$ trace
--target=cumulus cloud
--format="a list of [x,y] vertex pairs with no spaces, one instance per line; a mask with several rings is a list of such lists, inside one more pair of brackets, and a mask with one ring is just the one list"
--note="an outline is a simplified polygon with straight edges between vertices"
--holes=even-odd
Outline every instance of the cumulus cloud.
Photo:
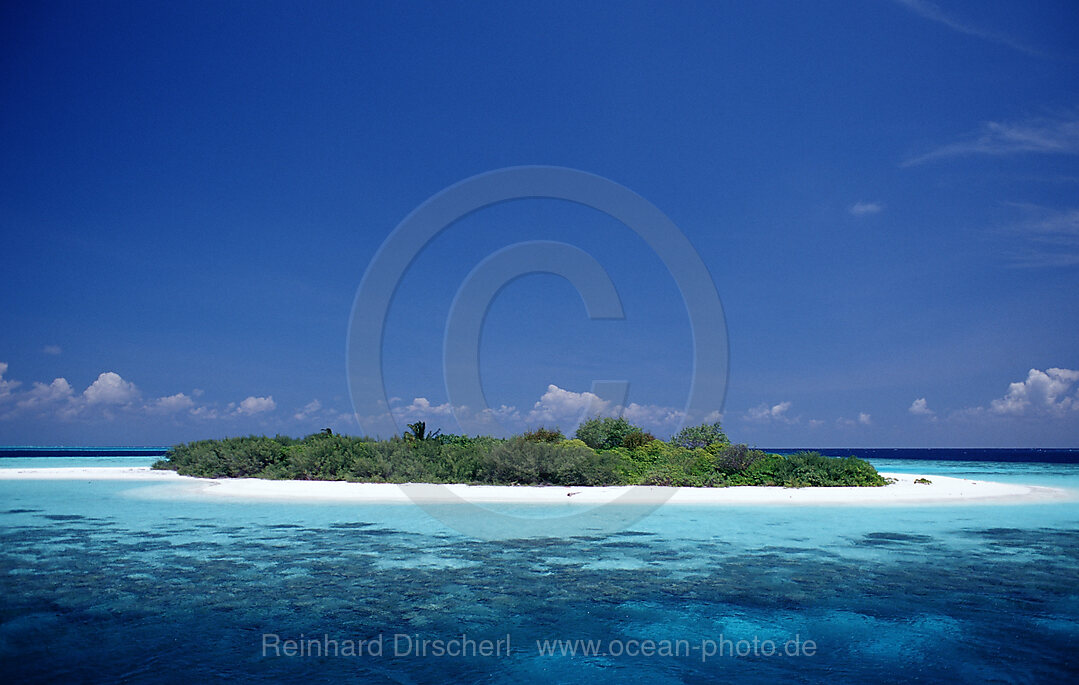
[[235,413],[247,416],[251,416],[272,411],[276,408],[276,403],[272,396],[260,397],[250,396],[246,398],[237,405],[235,409]]
[[48,345],[42,348],[42,353],[48,355],[57,356],[62,354],[62,348],[58,345]]
[[[496,408],[489,408],[480,412],[479,420],[484,423],[489,423],[493,425],[520,425],[522,421],[520,414],[516,407],[503,404]],[[462,406],[458,411],[464,411]]]
[[8,364],[4,362],[0,362],[0,401],[11,396],[16,388],[22,384],[18,381],[6,380],[3,377],[8,368]]
[[[405,406],[400,398],[391,398],[391,411],[398,422],[420,420],[432,421],[443,427],[452,416],[472,426],[483,425],[496,432],[501,428],[518,431],[543,425],[561,428],[568,433],[572,432],[581,420],[593,416],[621,416],[647,430],[663,433],[671,432],[686,420],[685,412],[679,408],[650,404],[629,403],[625,407],[603,399],[590,391],[576,392],[549,383],[542,395],[526,412],[514,406],[502,405],[477,412],[468,406],[454,406],[448,402],[436,404],[424,397],[415,398]],[[717,411],[712,411],[705,418],[708,422],[719,421],[723,416]],[[361,427],[367,421],[384,417],[359,417]]]
[[1017,416],[1034,415],[1060,415],[1070,410],[1079,410],[1079,395],[1073,397],[1068,394],[1079,379],[1079,371],[1059,368],[1050,368],[1044,371],[1030,368],[1026,380],[1010,383],[1007,394],[990,402],[989,411],[997,414]]
[[871,415],[863,412],[859,414],[858,423],[865,425],[871,425],[872,421],[871,420]]
[[50,405],[63,402],[68,403],[74,399],[75,393],[69,382],[63,378],[56,378],[49,384],[34,382],[32,389],[23,394],[18,400],[17,405],[20,409],[30,409],[46,405]]
[[[188,394],[183,392],[144,400],[138,387],[112,371],[101,373],[82,393],[77,393],[65,378],[56,378],[50,384],[35,382],[29,390],[17,391],[21,383],[3,379],[9,365],[0,361],[0,419],[12,419],[20,417],[32,417],[65,421],[76,420],[112,420],[120,416],[189,417],[202,420],[232,421],[273,411],[277,406],[272,396],[250,396],[238,403],[230,403],[224,407],[200,404],[195,398],[203,394],[201,390],[195,390]],[[305,407],[296,415],[316,413],[321,407],[316,400]],[[337,422],[351,420],[349,415],[343,413]],[[327,416],[336,416],[337,412],[322,412]]]
[[118,374],[114,372],[104,372],[83,392],[83,396],[89,405],[125,405],[137,400],[140,394],[134,383],[127,382]]
[[172,395],[158,398],[150,403],[147,407],[147,411],[151,413],[168,414],[175,414],[180,412],[193,410],[195,406],[194,400],[183,392]]
[[[454,412],[454,407],[448,402],[440,404],[432,404],[426,397],[419,397],[413,399],[409,405],[396,407],[392,410],[394,414],[401,418],[410,420],[425,419],[429,417],[446,417],[453,416]],[[467,407],[462,406],[457,409],[461,411],[466,411]]]
[[574,423],[587,411],[592,414],[604,414],[613,413],[611,404],[593,393],[589,392],[576,392],[563,389],[554,384],[550,384],[528,414],[526,420],[531,423],[546,423],[559,424]]
[[784,401],[769,407],[767,404],[762,404],[749,410],[746,415],[747,419],[753,421],[771,421],[792,422],[795,420],[788,417],[787,413],[792,406],[792,402],[788,401]]
[[849,213],[855,216],[862,216],[874,214],[881,212],[883,209],[883,204],[876,202],[860,202],[862,201],[856,203],[849,208]]
[[[651,404],[630,403],[624,407],[603,399],[591,392],[574,392],[551,384],[523,419],[528,426],[543,424],[563,426],[569,430],[575,428],[581,419],[590,416],[622,416],[627,420],[648,430],[667,432],[684,422],[686,418],[685,412],[680,408]],[[720,415],[717,411],[708,415],[712,421],[719,420]]]
[[[653,405],[642,405],[635,403],[630,403],[621,415],[634,424],[662,430],[670,429],[678,425],[685,420],[685,412],[676,408]],[[708,416],[714,417],[713,421],[719,420],[719,413],[714,412]]]
[[909,413],[920,416],[930,416],[934,414],[934,411],[928,407],[926,398],[922,397],[914,400],[908,410]]

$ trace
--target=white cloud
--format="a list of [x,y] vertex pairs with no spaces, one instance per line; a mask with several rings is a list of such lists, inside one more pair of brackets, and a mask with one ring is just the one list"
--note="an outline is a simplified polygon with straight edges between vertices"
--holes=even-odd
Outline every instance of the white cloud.
[[854,427],[860,425],[872,425],[872,420],[869,414],[863,412],[859,414],[857,419],[852,419],[844,417],[840,417],[836,419],[836,425],[842,427]]
[[723,413],[717,410],[715,410],[706,414],[702,419],[702,423],[709,423],[722,422],[724,417]]
[[1030,215],[1028,219],[1012,227],[1008,232],[1021,238],[1024,242],[1012,255],[1012,266],[1021,267],[1066,267],[1079,265],[1079,209],[1069,209],[1059,210],[1031,205],[1018,205]]
[[[403,418],[411,418],[420,419],[433,416],[444,417],[453,415],[454,409],[449,402],[434,405],[425,397],[414,398],[410,404],[404,407],[394,407],[393,413]],[[459,409],[465,409],[465,406]]]
[[[513,406],[505,405],[476,412],[465,406],[453,406],[449,403],[435,404],[423,397],[414,398],[408,405],[401,406],[399,397],[391,399],[391,411],[398,422],[420,420],[434,421],[443,426],[449,417],[457,417],[465,424],[490,426],[489,430],[497,432],[501,426],[508,430],[518,431],[543,425],[561,428],[568,433],[573,433],[579,421],[590,416],[621,416],[647,430],[665,434],[671,432],[686,420],[684,411],[674,407],[631,403],[624,407],[602,399],[592,392],[574,392],[550,383],[542,395],[526,413]],[[723,417],[717,410],[706,416],[708,422],[718,421]],[[385,417],[360,417],[360,426],[369,421]]]
[[[203,392],[197,389],[189,395],[182,392],[167,396],[144,400],[138,387],[114,372],[103,372],[81,393],[76,393],[65,378],[57,378],[49,384],[35,382],[30,390],[13,392],[20,384],[15,381],[4,381],[3,376],[8,364],[0,362],[0,401],[11,400],[0,414],[0,418],[9,419],[21,416],[33,416],[63,420],[86,420],[97,419],[112,420],[122,415],[188,416],[204,420],[234,420],[238,417],[262,414],[275,410],[276,404],[272,396],[261,397],[251,396],[238,403],[230,403],[223,408],[198,404],[192,395],[199,396]],[[304,410],[309,411],[321,409],[316,401],[307,405]]]
[[1067,369],[1050,368],[1043,372],[1037,369],[1030,369],[1027,378],[1023,381],[1011,383],[1005,396],[992,401],[989,408],[992,413],[1017,416],[1032,415],[1059,415],[1069,410],[1079,410],[1079,396],[1072,397],[1067,394],[1079,378],[1079,371]]
[[62,354],[62,348],[58,345],[48,345],[42,348],[42,352],[47,355],[51,355],[56,356]]
[[[685,411],[673,408],[654,405],[641,405],[634,403],[630,403],[622,414],[629,422],[655,430],[668,431],[685,421]],[[717,416],[714,420],[719,420],[717,414],[714,412],[708,416]]]
[[134,384],[126,381],[118,374],[114,372],[103,372],[83,393],[83,397],[89,405],[126,405],[139,398],[139,392]]
[[70,402],[74,397],[74,390],[68,381],[63,378],[55,378],[52,383],[47,385],[39,382],[35,382],[32,389],[21,396],[16,405],[21,409],[30,409],[59,402]]
[[333,420],[334,421],[340,424],[348,425],[352,425],[356,424],[356,415],[351,412],[338,412]]
[[313,400],[297,411],[293,416],[297,420],[303,421],[311,418],[317,414],[321,410],[322,406],[318,399],[313,399]]
[[926,398],[922,397],[914,400],[908,410],[908,412],[914,415],[925,416],[930,416],[934,414],[934,411],[928,407]]
[[[503,404],[496,408],[489,408],[480,412],[479,420],[485,423],[489,423],[493,425],[504,424],[508,424],[517,425],[521,423],[522,419],[516,407]],[[463,407],[458,409],[459,412],[463,410]]]
[[1046,56],[1042,52],[1015,40],[1004,34],[981,28],[969,23],[958,20],[945,13],[938,5],[928,0],[894,0],[900,5],[912,12],[924,18],[941,24],[958,32],[1000,44],[1030,55],[1041,57]]
[[173,414],[187,410],[192,410],[196,407],[192,398],[181,392],[170,396],[157,398],[146,407],[147,411],[151,413],[169,414]]
[[849,208],[849,213],[855,216],[862,216],[874,214],[881,212],[884,208],[882,204],[877,202],[863,202],[859,201]]
[[0,401],[11,396],[13,391],[22,383],[18,381],[6,380],[3,377],[8,368],[8,364],[4,362],[0,362]]
[[261,397],[249,396],[239,403],[235,410],[239,414],[250,416],[271,411],[276,408],[276,404],[272,396]]
[[[581,419],[596,415],[609,416],[621,416],[632,423],[653,431],[668,432],[685,421],[685,412],[678,408],[651,404],[645,405],[631,402],[624,407],[603,399],[591,392],[574,392],[550,383],[542,396],[523,419],[525,425],[533,427],[543,424],[562,427],[567,430],[574,430]],[[710,415],[712,421],[719,420],[721,414],[713,411]]]
[[1072,155],[1079,154],[1079,117],[1074,114],[1053,118],[1043,117],[1015,123],[986,122],[980,131],[960,141],[943,146],[905,162],[903,166],[911,166],[938,159],[963,156],[978,155],[1000,156],[1025,153],[1058,154]]
[[575,392],[563,389],[551,383],[542,396],[533,406],[525,420],[530,423],[567,424],[576,424],[586,410],[591,414],[606,414],[611,413],[612,408],[610,403],[590,392]]
[[794,422],[798,419],[791,419],[786,415],[793,403],[789,401],[784,401],[770,407],[766,404],[762,404],[749,410],[746,415],[747,419],[753,421],[769,421]]

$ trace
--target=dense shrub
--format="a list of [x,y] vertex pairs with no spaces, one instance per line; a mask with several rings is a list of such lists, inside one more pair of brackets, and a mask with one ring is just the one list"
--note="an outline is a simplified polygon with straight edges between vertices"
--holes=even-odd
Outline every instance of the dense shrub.
[[285,447],[286,460],[266,469],[263,477],[303,480],[353,480],[358,472],[373,481],[381,480],[386,468],[378,466],[375,456],[374,443],[346,436],[318,433]]
[[621,417],[596,417],[583,422],[576,431],[576,437],[582,441],[589,447],[596,450],[605,449],[611,449],[623,446],[624,440],[631,434],[635,432],[641,432],[641,429],[631,424],[625,419]]
[[559,443],[535,442],[519,437],[497,446],[491,450],[484,465],[483,481],[492,483],[572,485],[612,485],[622,483],[617,473],[618,459],[617,455],[603,455],[576,441]]
[[219,440],[206,440],[177,445],[166,452],[165,459],[154,464],[154,468],[176,470],[179,474],[210,478],[232,477],[237,478],[256,476],[266,468],[283,460],[286,447],[280,441],[260,436],[249,436]]
[[629,423],[612,419],[596,421],[598,431],[583,435],[595,439],[597,432],[606,436],[599,444],[611,444],[617,438],[622,445],[596,450],[581,439],[548,442],[521,436],[509,440],[480,436],[429,436],[425,439],[397,437],[384,441],[321,433],[298,440],[281,436],[270,438],[253,436],[193,442],[174,446],[154,468],[176,470],[179,474],[212,478],[237,477],[403,483],[407,482],[571,485],[575,486],[632,484],[705,487],[747,485],[800,487],[811,486],[880,486],[886,483],[870,464],[855,458],[838,459],[807,452],[786,456],[768,454],[740,445],[717,443],[692,449],[655,439],[638,430],[622,431]]
[[723,474],[715,469],[715,456],[702,449],[690,450],[676,447],[668,459],[654,464],[642,475],[641,484],[650,485],[698,487],[712,487],[723,484]]
[[729,441],[719,422],[707,423],[695,426],[685,427],[670,440],[671,444],[689,449],[702,448],[714,444],[725,444]]
[[761,459],[765,457],[764,453],[758,450],[751,450],[745,444],[729,445],[714,444],[709,446],[709,451],[714,453],[716,458],[716,469],[725,474],[732,474],[744,471]]
[[648,432],[638,429],[628,434],[622,441],[622,446],[630,450],[637,449],[655,440],[655,436]]
[[869,463],[855,457],[837,458],[823,456],[815,452],[802,452],[786,456],[770,454],[752,463],[742,472],[731,477],[730,484],[745,485],[775,485],[787,487],[832,486],[882,486],[886,484],[884,480]]
[[534,430],[525,432],[522,436],[524,439],[533,442],[539,442],[554,443],[559,442],[565,439],[564,435],[557,427],[550,429],[541,426]]

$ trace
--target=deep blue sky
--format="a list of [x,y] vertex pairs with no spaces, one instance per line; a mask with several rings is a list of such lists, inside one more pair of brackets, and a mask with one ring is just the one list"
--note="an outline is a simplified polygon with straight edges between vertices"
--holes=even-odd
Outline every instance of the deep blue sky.
[[[349,310],[366,266],[395,225],[433,193],[474,174],[512,165],[543,164],[578,168],[624,184],[662,209],[698,248],[724,301],[730,340],[730,378],[723,420],[732,438],[758,445],[1079,446],[1079,234],[1079,6],[1072,2],[844,1],[809,3],[4,3],[0,11],[0,259],[0,444],[155,444],[245,432],[307,433],[329,426],[356,433],[344,369]],[[589,321],[572,286],[553,276],[529,276],[511,284],[492,305],[480,354],[489,404],[506,405],[520,427],[552,417],[567,429],[592,379],[628,379],[641,421],[661,435],[670,428],[660,417],[684,406],[691,368],[688,318],[669,273],[636,235],[599,213],[553,201],[530,200],[494,207],[453,226],[423,252],[403,282],[386,328],[386,380],[402,411],[452,432],[441,371],[442,327],[455,290],[472,267],[497,248],[528,239],[562,240],[583,248],[608,270],[626,305],[626,321]]]

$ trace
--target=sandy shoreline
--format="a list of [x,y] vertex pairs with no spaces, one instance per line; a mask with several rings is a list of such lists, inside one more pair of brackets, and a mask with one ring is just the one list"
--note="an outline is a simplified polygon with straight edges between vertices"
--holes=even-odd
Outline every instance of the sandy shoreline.
[[[957,503],[1019,503],[1077,498],[1079,493],[1057,488],[964,479],[932,475],[881,473],[897,481],[882,488],[843,487],[793,488],[766,487],[693,488],[667,488],[636,486],[602,487],[432,485],[428,484],[379,484],[330,481],[282,481],[258,479],[205,479],[181,476],[171,471],[154,471],[147,467],[85,467],[81,468],[0,468],[0,480],[102,480],[168,484],[182,487],[187,493],[218,500],[288,501],[378,503],[439,502],[570,504],[604,504],[615,500],[633,490],[641,502],[664,501],[672,504],[781,505],[859,505],[864,506]],[[914,483],[919,477],[931,480],[929,485]]]

